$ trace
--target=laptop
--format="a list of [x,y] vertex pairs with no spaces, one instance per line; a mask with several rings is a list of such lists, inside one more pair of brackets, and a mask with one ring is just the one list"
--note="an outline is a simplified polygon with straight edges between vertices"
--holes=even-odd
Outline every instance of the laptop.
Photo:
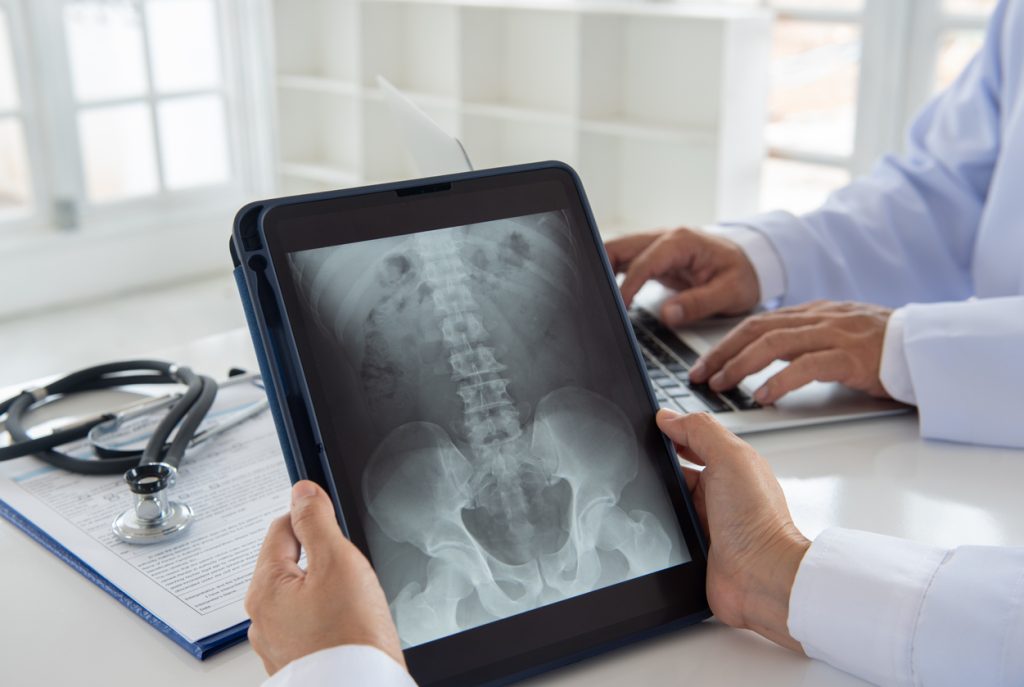
[[[770,406],[761,407],[753,399],[753,392],[787,364],[777,360],[760,372],[746,378],[734,389],[719,394],[703,384],[689,382],[689,370],[699,356],[709,350],[743,318],[713,319],[678,329],[670,329],[659,320],[660,304],[673,293],[656,282],[648,282],[635,297],[630,318],[660,405],[681,412],[711,412],[731,431],[740,434],[905,413],[911,408],[900,403],[874,398],[836,383],[813,382],[787,395]],[[413,102],[381,76],[377,79],[395,125],[420,174],[430,176],[473,170],[469,152],[457,138],[447,133]]]

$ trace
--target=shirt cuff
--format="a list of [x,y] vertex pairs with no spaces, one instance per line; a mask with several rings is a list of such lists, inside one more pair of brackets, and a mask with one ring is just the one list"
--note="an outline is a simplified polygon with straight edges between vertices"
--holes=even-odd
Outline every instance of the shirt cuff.
[[879,376],[881,384],[893,399],[907,404],[916,405],[916,396],[913,385],[904,343],[904,336],[906,316],[906,308],[901,308],[894,311],[890,317],[885,331]]
[[759,231],[745,226],[735,225],[712,225],[703,229],[708,233],[732,241],[738,245],[753,265],[759,284],[761,296],[761,302],[766,304],[781,298],[785,293],[786,278],[783,264],[779,255],[767,237]]
[[790,599],[788,627],[791,635],[800,642],[808,655],[876,684],[909,685],[913,683],[912,652],[914,635],[927,589],[948,552],[941,548],[872,533],[833,528],[824,531],[813,543],[798,568]]
[[318,651],[293,661],[265,681],[261,687],[307,687],[311,685],[373,685],[377,687],[416,687],[412,677],[395,660],[377,648],[363,645],[344,645]]

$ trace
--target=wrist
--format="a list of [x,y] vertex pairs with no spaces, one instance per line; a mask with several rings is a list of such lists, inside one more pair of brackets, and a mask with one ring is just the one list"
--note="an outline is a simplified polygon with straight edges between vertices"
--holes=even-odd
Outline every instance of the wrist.
[[745,587],[743,602],[743,627],[752,630],[778,644],[795,651],[802,652],[802,646],[789,634],[788,623],[790,597],[800,563],[810,546],[810,542],[792,524],[785,526],[749,568],[750,576]]
[[757,294],[756,300],[751,307],[774,302],[785,294],[786,288],[785,268],[780,256],[774,246],[764,233],[754,227],[737,224],[714,225],[704,230],[715,236],[726,239],[739,248],[750,270]]

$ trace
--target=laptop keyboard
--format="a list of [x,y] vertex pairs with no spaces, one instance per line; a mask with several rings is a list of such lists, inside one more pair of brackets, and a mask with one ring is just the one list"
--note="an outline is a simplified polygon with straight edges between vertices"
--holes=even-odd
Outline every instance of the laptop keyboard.
[[746,393],[737,388],[719,394],[705,384],[694,384],[689,381],[689,370],[700,356],[654,316],[644,310],[634,309],[629,314],[657,400],[661,406],[684,412],[709,412],[720,413],[755,409],[760,406]]

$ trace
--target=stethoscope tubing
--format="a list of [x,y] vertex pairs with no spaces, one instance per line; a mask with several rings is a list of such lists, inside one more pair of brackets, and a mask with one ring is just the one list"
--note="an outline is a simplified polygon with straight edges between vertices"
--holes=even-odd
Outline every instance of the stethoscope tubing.
[[[160,397],[147,399],[116,412],[109,416],[107,420],[93,425],[89,431],[87,437],[95,455],[102,458],[141,457],[141,452],[137,449],[120,449],[116,443],[107,443],[103,436],[104,432],[116,431],[117,426],[122,423],[171,405],[181,398],[180,392]],[[244,409],[230,413],[229,419],[217,422],[211,427],[197,431],[188,443],[188,450],[209,440],[259,414],[269,407],[269,402],[265,397]],[[260,379],[259,373],[242,373],[230,377],[226,380],[218,383],[218,390],[242,383],[252,382]]]
[[[31,454],[56,467],[82,474],[117,474],[149,462],[166,462],[175,468],[179,464],[191,439],[215,399],[218,385],[211,378],[196,374],[190,369],[162,361],[146,360],[133,360],[95,366],[75,372],[38,389],[25,391],[0,403],[0,414],[6,414],[5,428],[13,440],[13,445],[0,449],[0,461]],[[98,456],[99,460],[78,458],[55,450],[58,446],[86,437],[94,426],[116,418],[115,414],[106,413],[40,438],[31,438],[22,422],[23,417],[32,406],[54,396],[138,384],[173,384],[183,383],[188,387],[161,421],[141,453],[111,457]],[[168,446],[168,440],[177,426],[179,430]],[[137,374],[141,370],[150,372]]]

